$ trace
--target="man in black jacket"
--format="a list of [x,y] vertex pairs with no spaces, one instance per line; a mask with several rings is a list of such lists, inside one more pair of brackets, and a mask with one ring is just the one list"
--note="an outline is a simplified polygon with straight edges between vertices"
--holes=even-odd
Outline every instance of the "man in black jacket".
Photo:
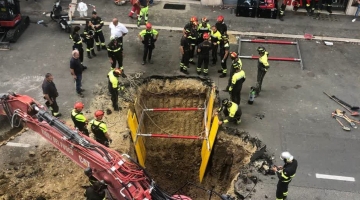
[[98,51],[102,50],[100,48],[100,45],[103,50],[106,50],[105,39],[102,30],[103,24],[104,26],[104,21],[100,18],[102,17],[97,16],[97,12],[95,11],[93,11],[92,14],[91,23],[93,24],[95,31],[95,33],[94,37],[96,46]]
[[85,96],[81,93],[86,90],[81,88],[82,74],[83,70],[86,69],[81,63],[79,59],[79,51],[77,50],[73,50],[72,55],[72,57],[70,61],[70,70],[76,84],[76,91],[79,96],[83,98]]
[[42,87],[44,98],[46,100],[47,100],[45,104],[51,111],[53,116],[58,117],[62,116],[61,115],[61,113],[59,113],[59,108],[56,99],[58,96],[59,95],[56,87],[53,81],[53,75],[49,73],[47,73],[43,82]]

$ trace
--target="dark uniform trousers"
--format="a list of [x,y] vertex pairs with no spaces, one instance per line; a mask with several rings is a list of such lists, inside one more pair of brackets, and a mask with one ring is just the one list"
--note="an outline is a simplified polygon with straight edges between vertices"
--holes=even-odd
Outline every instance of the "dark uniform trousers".
[[262,68],[258,67],[257,79],[257,83],[256,87],[257,91],[256,91],[258,95],[261,92],[262,84],[264,78],[267,71],[266,71]]
[[56,97],[49,97],[53,103],[51,106],[50,104],[47,100],[45,103],[45,104],[51,111],[53,116],[55,114],[53,113],[58,113],[59,111],[59,107],[56,100]]
[[189,68],[190,51],[191,50],[184,50],[184,54],[182,55],[181,64],[181,69],[186,70],[187,70],[188,66]]
[[144,45],[143,60],[145,63],[147,56],[149,61],[150,61],[152,56],[152,52],[155,46],[153,45],[155,44],[150,45],[145,43]]
[[279,180],[277,184],[276,197],[278,199],[280,199],[285,200],[287,197],[288,192],[288,188],[289,184],[291,181],[287,182],[282,182],[284,181]]
[[209,59],[209,55],[203,55],[200,53],[198,57],[198,61],[197,72],[200,73],[201,71],[202,64],[204,63],[204,67],[203,71],[206,76],[208,73]]
[[103,43],[105,42],[105,39],[102,31],[95,31],[94,38],[96,43],[96,47],[97,45],[99,51],[100,48],[100,42]]
[[217,52],[219,44],[217,43],[216,45],[212,45],[212,58],[213,64],[216,64],[217,60]]
[[111,67],[114,68],[116,67],[116,63],[118,63],[119,68],[122,69],[123,69],[123,51],[121,50],[119,51],[115,54],[116,55],[111,57],[111,58],[113,62],[112,61]]
[[112,88],[110,94],[111,92],[111,97],[112,105],[114,109],[118,109],[119,108],[118,103],[118,99],[119,93],[117,88]]
[[243,84],[245,80],[245,78],[241,78],[240,81],[239,79],[230,93],[231,101],[239,105],[240,105],[241,97],[241,92]]

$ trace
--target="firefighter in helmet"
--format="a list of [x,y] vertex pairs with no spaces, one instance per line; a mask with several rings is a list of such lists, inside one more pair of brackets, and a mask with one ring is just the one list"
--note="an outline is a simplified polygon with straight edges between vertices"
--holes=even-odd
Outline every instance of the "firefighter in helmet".
[[204,64],[204,71],[203,69],[204,76],[207,76],[209,72],[209,63],[211,47],[211,42],[209,41],[210,37],[208,33],[204,33],[203,36],[204,41],[200,44],[199,45],[197,50],[199,54],[198,61],[198,65],[196,69],[198,75],[202,74],[201,73],[201,66],[203,62]]
[[242,86],[246,78],[244,70],[237,68],[234,74],[231,79],[231,84],[229,88],[229,92],[231,100],[231,101],[239,105],[240,105],[241,98],[241,94]]
[[204,16],[201,20],[201,22],[198,27],[197,29],[198,33],[198,44],[200,44],[204,41],[203,36],[204,33],[208,33],[210,36],[211,30],[211,26],[208,22],[209,20],[205,17]]
[[100,110],[98,110],[94,113],[95,119],[91,120],[90,122],[91,130],[93,133],[95,137],[95,140],[101,144],[107,147],[112,143],[112,140],[109,135],[106,123],[103,121],[102,120],[104,115],[104,111]]
[[189,74],[188,70],[187,70],[189,66],[190,48],[190,41],[188,37],[190,34],[190,30],[185,30],[184,34],[181,39],[180,46],[180,52],[182,56],[182,58],[180,64],[180,72],[181,72],[187,75]]
[[224,34],[223,36],[222,34],[222,40],[223,42],[221,44],[222,51],[220,52],[221,64],[222,69],[218,70],[219,71],[217,72],[222,74],[218,77],[222,78],[226,77],[227,71],[227,59],[229,55],[229,51],[230,47],[228,35]]
[[234,52],[230,52],[230,57],[232,61],[232,64],[230,70],[230,79],[229,77],[227,88],[226,87],[225,91],[230,91],[228,90],[231,84],[232,78],[237,69],[241,70],[242,68],[242,62],[240,58],[238,57],[238,53]]
[[258,96],[261,91],[262,87],[263,80],[266,73],[270,67],[269,63],[268,62],[268,56],[269,54],[264,47],[261,46],[257,48],[258,53],[259,53],[258,68],[257,80],[256,87],[256,96]]
[[77,102],[76,104],[75,102],[74,108],[71,113],[71,117],[75,127],[76,128],[84,134],[88,136],[89,136],[89,132],[87,128],[86,127],[88,123],[88,121],[87,119],[82,112],[83,108],[84,108],[84,104],[81,102]]
[[198,30],[197,32],[198,26],[198,20],[196,16],[192,16],[189,23],[185,25],[184,30],[185,34],[187,32],[189,32],[189,35],[187,36],[189,40],[190,44],[189,59],[189,63],[194,64],[195,64],[194,59],[193,61],[196,45],[197,45],[198,35]]
[[241,123],[241,119],[242,113],[241,109],[238,104],[235,103],[227,99],[223,99],[225,100],[222,100],[222,104],[221,106],[215,114],[216,115],[220,114],[218,113],[222,111],[224,112],[225,118],[224,120],[219,121],[219,125],[228,123],[229,122],[234,122],[235,124],[239,124]]
[[119,78],[122,73],[123,72],[119,69],[113,69],[115,70],[111,70],[108,74],[109,86],[109,91],[111,95],[112,106],[113,106],[114,111],[118,111],[122,109],[118,105],[118,100],[119,92],[120,90],[124,90],[124,86],[120,85],[118,78]]

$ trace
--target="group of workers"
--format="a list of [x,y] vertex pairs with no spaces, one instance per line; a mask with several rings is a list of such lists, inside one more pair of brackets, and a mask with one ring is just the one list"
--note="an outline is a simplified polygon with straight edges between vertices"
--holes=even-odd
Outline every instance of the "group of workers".
[[[326,1],[318,0],[306,0],[305,3],[306,1],[305,7],[307,12],[309,16],[313,16],[315,12],[317,18],[318,18],[320,14],[320,10],[324,7],[325,7],[328,13],[331,14],[332,14],[332,5],[333,1],[331,0],[324,0]],[[282,22],[284,20],[284,16],[286,7],[286,3],[289,1],[283,0],[282,4],[281,5],[279,14],[279,18]],[[301,5],[300,0],[295,0],[293,4],[293,10],[296,11],[298,10]]]

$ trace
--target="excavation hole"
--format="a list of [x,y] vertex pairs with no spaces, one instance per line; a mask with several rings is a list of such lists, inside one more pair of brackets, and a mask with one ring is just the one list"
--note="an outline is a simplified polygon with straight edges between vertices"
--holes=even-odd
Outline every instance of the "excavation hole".
[[163,9],[167,9],[180,10],[185,10],[186,6],[187,5],[179,4],[167,4],[169,3],[165,4],[164,5]]
[[[256,145],[250,142],[244,142],[242,138],[219,131],[203,182],[199,184],[199,170],[201,162],[201,154],[202,140],[194,140],[145,137],[146,158],[145,165],[147,171],[157,183],[161,187],[170,194],[181,194],[186,195],[194,199],[208,199],[208,192],[190,185],[183,187],[188,181],[210,191],[213,185],[215,191],[221,193],[226,193],[229,189],[233,191],[232,187],[230,187],[232,181],[239,172],[239,169],[250,162],[251,155],[257,150]],[[175,77],[152,77],[145,80],[143,84],[138,88],[137,95],[137,100],[134,109],[139,119],[143,109],[159,108],[200,107],[204,107],[205,102],[207,102],[212,86],[210,81],[206,79]],[[140,129],[142,134],[152,134],[156,133],[165,134],[191,136],[199,136],[203,134],[203,127],[204,111],[171,111],[167,112],[145,112]],[[214,105],[214,109],[218,106]]]

